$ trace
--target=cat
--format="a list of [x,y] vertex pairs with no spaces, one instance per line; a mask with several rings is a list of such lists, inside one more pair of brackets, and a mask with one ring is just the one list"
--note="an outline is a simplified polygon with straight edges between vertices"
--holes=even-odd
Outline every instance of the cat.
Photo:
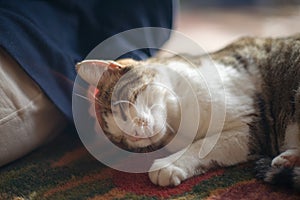
[[[256,161],[256,167],[257,177],[269,183],[286,185],[300,190],[300,136],[299,131],[300,110],[300,34],[283,38],[242,37],[220,50],[207,55],[191,56],[186,55],[158,58],[154,57],[144,61],[137,61],[130,59],[125,59],[117,61],[91,60],[84,60],[75,66],[80,77],[90,84],[96,86],[98,90],[96,96],[96,108],[99,112],[98,119],[105,133],[113,142],[133,151],[151,151],[161,148],[170,143],[175,137],[182,119],[183,111],[199,111],[199,118],[193,114],[184,121],[188,130],[192,123],[199,119],[198,126],[195,137],[191,141],[191,145],[174,145],[183,147],[172,155],[155,160],[148,174],[151,181],[155,184],[161,186],[176,186],[189,178],[206,172],[212,168],[230,166],[250,161]],[[223,112],[220,105],[225,105],[225,115],[220,134],[214,129],[209,129],[211,116],[219,111]],[[193,89],[199,108],[191,102]],[[208,71],[215,67],[219,73],[220,78]],[[201,157],[199,153],[201,147],[205,155]],[[185,99],[182,104],[178,103],[178,98]],[[188,89],[184,79],[188,82],[192,90]],[[210,92],[217,96],[212,101]],[[217,110],[212,110],[212,103],[216,106]],[[192,137],[185,130],[186,137]],[[210,88],[206,87],[206,81],[210,84]],[[212,148],[205,144],[214,144]],[[217,83],[217,79],[221,80],[222,84]],[[226,98],[221,97],[222,92]],[[177,94],[175,96],[170,90]]]

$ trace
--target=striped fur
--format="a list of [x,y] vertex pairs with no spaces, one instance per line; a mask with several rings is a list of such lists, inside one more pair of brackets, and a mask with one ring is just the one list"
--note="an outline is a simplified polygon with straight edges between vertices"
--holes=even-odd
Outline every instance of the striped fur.
[[[142,107],[137,106],[142,96],[149,93],[149,85],[162,79],[166,79],[166,83],[176,91],[182,94],[184,89],[180,88],[181,83],[167,72],[168,68],[176,71],[190,81],[196,91],[201,113],[198,132],[191,146],[185,150],[181,157],[166,167],[165,163],[170,162],[172,156],[156,160],[149,175],[152,182],[162,186],[177,185],[186,179],[198,174],[203,173],[216,166],[229,166],[255,159],[259,159],[256,166],[258,177],[268,182],[276,184],[284,179],[283,183],[299,189],[300,172],[298,168],[300,157],[300,140],[299,127],[300,117],[299,113],[300,93],[300,34],[284,38],[256,38],[246,37],[234,42],[221,50],[210,54],[193,57],[186,55],[184,57],[176,56],[169,58],[154,58],[140,62],[135,61],[123,64],[119,70],[109,70],[104,73],[97,86],[99,90],[96,97],[98,104],[99,115],[100,121],[104,122],[104,130],[115,143],[124,143],[127,148],[139,151],[143,149],[154,150],[171,141],[180,123],[180,109],[174,100],[164,90],[156,89],[150,92],[154,97],[150,103],[163,105],[167,111],[166,119],[171,128],[166,127],[148,143],[141,143],[139,139],[128,141],[128,137],[119,129],[110,116],[114,112],[111,102],[116,102],[121,99],[128,99],[134,106],[129,106],[125,112],[119,107],[116,112],[120,119],[125,119],[132,115],[138,117],[138,125],[151,123],[139,115],[136,107],[142,109],[148,109],[149,105]],[[200,72],[205,76],[208,68],[213,67],[208,61],[211,57],[223,80],[226,98],[226,115],[223,130],[218,141],[212,151],[204,158],[198,158],[199,150],[205,141],[204,140],[210,121],[211,112],[210,107],[211,103],[222,104],[221,100],[210,102],[209,96],[196,72]],[[215,84],[213,89],[217,94],[221,87]],[[189,108],[189,104],[181,105],[182,109]],[[159,118],[163,113],[161,112],[153,118]],[[205,77],[213,81],[215,77]],[[117,91],[115,97],[113,91]],[[130,72],[128,77],[126,72]]]
[[[267,157],[257,162],[257,167],[258,177],[273,184],[282,184],[289,185],[295,188],[300,189],[299,179],[300,180],[298,167],[290,166],[271,166],[271,162],[268,158],[273,158],[286,151],[290,148],[300,148],[299,144],[291,147],[289,145],[290,141],[286,141],[286,131],[288,126],[293,123],[299,124],[299,103],[300,63],[300,35],[296,35],[291,37],[275,39],[267,38],[245,38],[238,41],[213,55],[214,58],[221,61],[235,66],[247,72],[255,80],[257,90],[254,96],[256,112],[253,115],[252,122],[249,124],[251,136],[250,144],[250,156],[258,157]],[[290,134],[298,135],[295,138],[299,140],[299,128]],[[294,156],[300,157],[299,154]]]

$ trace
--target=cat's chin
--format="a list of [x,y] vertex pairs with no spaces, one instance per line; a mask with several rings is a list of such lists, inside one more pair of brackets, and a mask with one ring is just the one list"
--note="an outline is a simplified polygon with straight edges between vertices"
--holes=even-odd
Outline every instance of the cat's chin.
[[133,148],[131,149],[138,148],[144,148],[154,145],[155,147],[157,142],[153,142],[151,138],[146,138],[132,139],[126,138],[126,142],[129,148]]
[[169,142],[169,139],[173,138],[169,136],[168,137],[167,133],[163,133],[161,132],[152,137],[148,138],[138,138],[126,137],[125,142],[127,147],[131,150],[139,149],[137,150],[139,151],[144,148],[145,149],[147,149],[146,152],[153,151],[157,150],[161,148],[167,143]]

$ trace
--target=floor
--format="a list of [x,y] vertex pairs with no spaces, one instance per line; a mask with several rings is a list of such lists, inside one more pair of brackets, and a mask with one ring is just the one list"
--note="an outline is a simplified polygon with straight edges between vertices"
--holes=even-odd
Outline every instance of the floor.
[[[169,46],[173,50],[183,53],[200,54],[198,46],[207,51],[213,51],[218,49],[238,38],[242,36],[270,36],[274,37],[285,36],[300,32],[300,28],[299,24],[300,20],[300,5],[295,7],[295,6],[259,7],[246,7],[228,8],[224,9],[211,7],[200,8],[197,7],[192,9],[188,8],[181,8],[175,18],[175,30],[184,35],[187,38],[177,37],[176,33],[169,42],[165,46],[168,50]],[[191,45],[191,42],[196,43],[198,47]]]

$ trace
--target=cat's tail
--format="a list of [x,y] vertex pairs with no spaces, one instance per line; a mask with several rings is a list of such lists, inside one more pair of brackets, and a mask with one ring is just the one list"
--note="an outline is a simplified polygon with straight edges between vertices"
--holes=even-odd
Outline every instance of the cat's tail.
[[268,158],[260,158],[256,163],[256,168],[255,166],[256,174],[257,178],[263,180],[268,183],[275,185],[279,185],[287,187],[296,189],[296,190],[300,191],[300,167],[275,167],[271,166],[272,159]]

